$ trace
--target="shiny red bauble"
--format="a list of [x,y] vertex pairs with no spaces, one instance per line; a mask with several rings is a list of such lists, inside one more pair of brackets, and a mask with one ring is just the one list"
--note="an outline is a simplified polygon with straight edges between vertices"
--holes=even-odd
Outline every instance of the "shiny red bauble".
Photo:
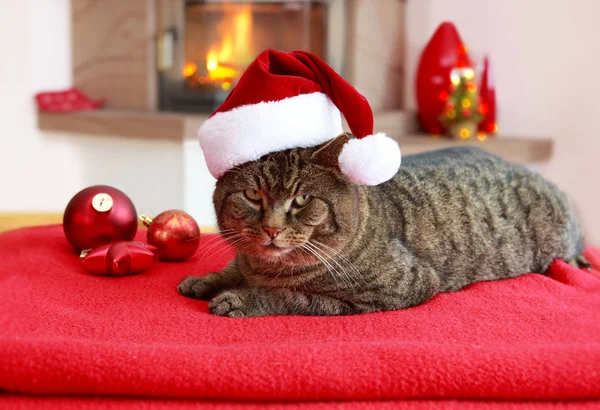
[[198,248],[200,240],[200,230],[198,225],[192,216],[182,211],[176,210],[169,210],[161,213],[153,219],[142,215],[140,218],[148,228],[147,235],[147,242],[157,248],[159,257],[162,261],[183,261],[194,255]]
[[132,201],[121,191],[113,187],[100,185],[86,188],[75,195],[68,204],[65,210],[63,218],[63,230],[68,241],[78,251],[97,248],[103,245],[118,241],[128,241],[133,239],[137,231],[137,213]]
[[487,56],[484,61],[483,71],[481,75],[481,80],[479,88],[480,103],[480,107],[479,109],[484,119],[480,122],[478,127],[479,131],[490,134],[495,134],[498,130],[496,119],[496,91],[489,60]]
[[105,276],[123,276],[140,273],[150,268],[153,264],[156,258],[156,249],[151,245],[145,244],[141,242],[126,241],[122,241],[111,244],[89,251],[83,251],[81,255],[81,263],[83,268],[88,272],[96,275]]
[[455,68],[472,67],[468,52],[455,26],[449,22],[444,22],[437,29],[424,49],[417,69],[416,88],[416,95],[418,110],[418,117],[421,125],[426,132],[434,134],[442,134],[445,130],[439,118],[447,102],[451,86],[451,71]]

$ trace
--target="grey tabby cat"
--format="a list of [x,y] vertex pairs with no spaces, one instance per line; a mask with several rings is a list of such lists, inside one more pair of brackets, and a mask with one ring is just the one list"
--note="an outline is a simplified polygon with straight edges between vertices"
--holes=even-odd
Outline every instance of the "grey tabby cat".
[[377,186],[359,186],[349,182],[339,170],[337,159],[342,147],[351,136],[344,134],[317,148],[294,149],[270,154],[231,170],[218,181],[213,199],[223,237],[238,251],[235,259],[222,271],[199,277],[188,277],[177,288],[184,296],[210,301],[209,308],[214,315],[237,317],[273,315],[345,315],[407,308],[423,303],[439,293],[455,291],[475,282],[510,278],[530,272],[544,273],[555,258],[582,265],[583,235],[566,196],[547,180],[523,167],[510,164],[477,148],[451,148],[404,158],[398,174],[391,180]]

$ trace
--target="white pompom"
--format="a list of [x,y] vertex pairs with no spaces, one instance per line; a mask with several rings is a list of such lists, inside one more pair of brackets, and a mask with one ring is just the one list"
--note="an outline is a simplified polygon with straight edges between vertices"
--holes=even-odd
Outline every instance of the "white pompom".
[[401,154],[400,149],[396,141],[382,133],[367,136],[360,139],[352,139],[344,146],[339,156],[339,165],[342,172],[349,179],[353,182],[360,185],[376,185],[388,181],[398,172],[401,162]]

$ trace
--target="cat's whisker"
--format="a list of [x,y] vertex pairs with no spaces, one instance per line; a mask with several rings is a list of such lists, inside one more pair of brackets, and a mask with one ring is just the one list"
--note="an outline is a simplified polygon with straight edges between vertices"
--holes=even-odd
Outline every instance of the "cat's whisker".
[[205,243],[202,244],[204,249],[206,250],[206,246],[221,242],[232,236],[232,234],[220,234],[222,235],[217,235],[211,238]]
[[[343,272],[341,272],[329,263],[327,259],[334,260],[322,250],[318,248],[313,244],[309,240],[306,244],[308,249],[313,251],[315,255],[318,255],[322,262],[338,276],[332,275],[338,278],[347,286],[352,288],[353,287],[351,283],[346,281],[344,275],[343,277]],[[325,257],[322,257],[324,253]]]
[[227,230],[222,230],[218,232],[217,231],[217,235],[223,236],[227,236],[228,234],[235,233],[240,233],[242,232],[238,229],[225,229]]
[[214,251],[209,257],[211,258],[215,258],[220,256],[231,248],[233,248],[237,245],[238,245],[247,241],[247,238],[243,237],[242,237],[235,240],[231,243],[229,243],[225,244],[230,246],[224,246],[223,248],[219,248]]
[[355,279],[351,277],[345,268],[323,249],[320,248],[310,241],[308,242],[314,249],[319,251],[339,267],[339,270],[336,269],[336,271],[341,277],[344,281],[346,283],[351,287],[357,284],[360,288],[360,283]]
[[236,245],[245,241],[246,239],[242,237],[234,240],[231,244],[226,242],[220,243],[221,247],[216,246],[212,248],[213,252],[207,255],[203,255],[201,261],[205,259],[215,258],[221,255]]
[[204,252],[200,258],[199,262],[203,261],[208,252],[212,250],[214,248],[220,245],[224,244],[228,244],[227,240],[236,240],[240,237],[244,236],[244,234],[242,233],[238,233],[234,234],[224,235],[217,236],[214,240],[210,242],[212,244],[211,245],[204,249]]
[[231,240],[234,240],[240,237],[241,236],[247,236],[242,232],[237,232],[235,233],[231,233],[223,235],[221,235],[221,239],[225,242],[227,242]]
[[[345,257],[338,251],[321,242],[314,240],[310,243],[313,243],[313,245],[319,245],[323,248],[328,250],[338,257],[339,258],[345,263],[346,263],[351,270],[353,272],[358,276],[362,278],[362,275],[360,271]],[[360,281],[357,281],[356,278],[353,278],[356,283],[360,286]]]
[[211,237],[206,243],[202,242],[201,241],[201,245],[194,254],[194,256],[195,256],[202,251],[205,251],[207,246],[210,245],[217,243],[224,239],[221,236],[217,235],[218,236]]
[[[184,242],[189,242],[197,239],[202,237],[203,236],[207,234],[202,234],[188,239]],[[215,233],[218,235],[221,234],[221,235],[227,233],[228,231],[230,232],[234,232],[238,230],[231,229],[230,230],[226,230]]]
[[358,269],[345,257],[338,251],[336,249],[332,248],[325,244],[315,240],[316,241],[312,241],[313,245],[316,245],[329,251],[339,258],[345,263],[346,263],[351,270],[358,276],[362,276],[362,275]]
[[321,255],[320,255],[314,251],[314,250],[307,246],[308,242],[304,244],[301,247],[316,257],[321,261],[332,278],[333,279],[336,286],[338,288],[340,287],[339,283],[338,283],[336,275],[331,271],[328,264]]
[[209,251],[220,245],[228,244],[227,243],[227,242],[223,240],[223,238],[219,236],[210,241],[211,245],[206,248],[202,249],[203,253],[202,254],[198,259],[197,265],[196,268],[198,268],[201,263],[205,260],[205,257]]
[[[296,249],[300,251],[303,255],[303,256],[306,255],[310,258],[310,254],[306,252],[306,251],[303,246],[302,244],[300,247],[296,247]],[[304,258],[303,258],[303,260],[309,260]]]

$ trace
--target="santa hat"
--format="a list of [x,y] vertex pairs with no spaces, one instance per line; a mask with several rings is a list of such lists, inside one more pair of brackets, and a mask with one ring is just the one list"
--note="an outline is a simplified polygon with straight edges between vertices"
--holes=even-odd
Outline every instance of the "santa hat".
[[340,169],[346,177],[357,184],[376,185],[392,178],[398,171],[401,160],[400,148],[394,140],[381,133],[373,134],[373,114],[368,101],[326,63],[311,53],[303,51],[284,52],[267,49],[251,63],[225,101],[201,126],[198,133],[209,171],[217,179],[235,166],[258,159],[269,153],[294,148],[305,148],[317,146],[343,133],[340,111],[344,116],[352,133],[356,138],[349,140],[343,147],[338,159]]

